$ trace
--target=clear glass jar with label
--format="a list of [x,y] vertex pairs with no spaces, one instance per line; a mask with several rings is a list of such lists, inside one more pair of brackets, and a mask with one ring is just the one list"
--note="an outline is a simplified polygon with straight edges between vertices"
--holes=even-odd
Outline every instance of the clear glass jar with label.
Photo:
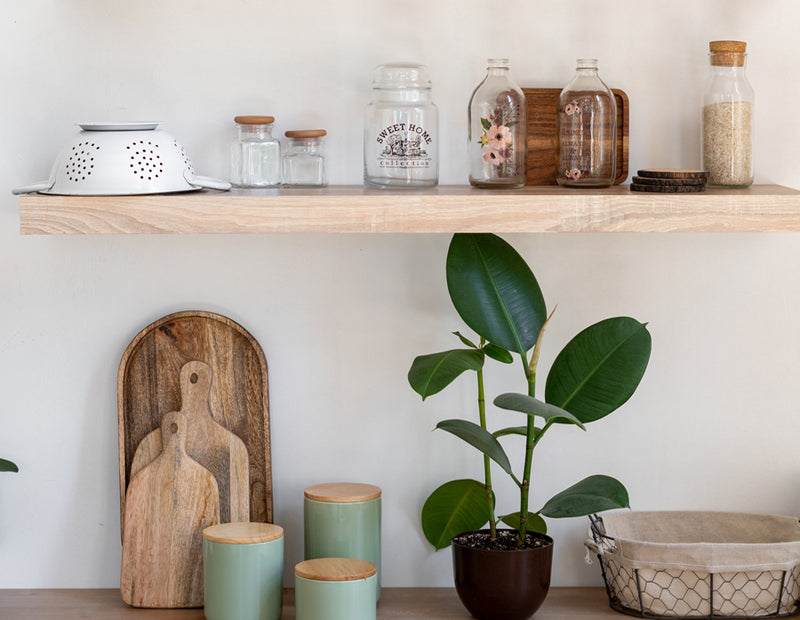
[[497,58],[488,60],[487,75],[473,93],[468,107],[469,125],[468,141],[469,181],[471,185],[484,188],[517,188],[525,185],[527,177],[527,110],[524,93],[509,77],[508,59]]
[[249,188],[261,188],[278,187],[281,183],[281,168],[280,141],[272,135],[274,119],[272,116],[236,116],[234,120],[238,128],[238,135],[231,145],[231,184],[236,187]]
[[364,136],[364,180],[366,185],[381,188],[422,188],[435,186],[438,182],[438,155],[439,145],[437,108],[431,100],[431,83],[425,66],[410,64],[384,64],[376,68],[372,85],[373,97],[366,110]]
[[328,133],[324,130],[292,130],[284,132],[287,142],[283,157],[283,187],[322,187],[327,184],[326,159],[324,148],[324,138]]
[[752,132],[754,92],[745,74],[746,52],[746,43],[737,41],[711,41],[709,45],[710,75],[703,99],[702,122],[702,156],[703,168],[708,174],[707,185],[720,187],[743,188],[750,186],[753,181]]
[[556,174],[557,183],[563,186],[597,188],[612,186],[616,176],[616,148],[617,110],[614,95],[599,76],[597,59],[578,59],[575,78],[561,91],[557,112],[557,126],[558,156]]

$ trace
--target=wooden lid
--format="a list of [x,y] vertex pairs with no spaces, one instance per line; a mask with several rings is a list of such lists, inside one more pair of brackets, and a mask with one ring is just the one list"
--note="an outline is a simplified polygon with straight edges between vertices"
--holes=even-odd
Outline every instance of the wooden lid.
[[298,563],[295,567],[295,574],[306,579],[321,581],[349,581],[365,579],[378,573],[376,565],[369,561],[349,558],[318,558]]
[[713,41],[709,43],[709,48],[711,55],[711,64],[717,66],[743,66],[744,62],[744,55],[746,52],[746,42],[734,41]]
[[304,494],[306,498],[318,501],[336,503],[348,503],[373,500],[381,496],[381,490],[378,486],[360,483],[349,483],[341,482],[339,483],[327,483],[310,486],[305,489]]
[[313,138],[326,136],[327,134],[326,130],[322,129],[317,129],[313,130],[289,130],[285,132],[285,137],[290,138]]
[[237,124],[258,125],[266,124],[270,124],[274,122],[274,117],[270,116],[263,116],[245,115],[243,116],[237,116],[233,119]]
[[214,542],[233,544],[249,544],[267,542],[281,538],[284,534],[283,528],[274,524],[250,522],[236,522],[219,524],[205,528],[203,534],[204,539]]

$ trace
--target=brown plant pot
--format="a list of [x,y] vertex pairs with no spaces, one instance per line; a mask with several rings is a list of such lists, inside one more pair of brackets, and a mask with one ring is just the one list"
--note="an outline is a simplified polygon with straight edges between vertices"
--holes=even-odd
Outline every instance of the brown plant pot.
[[[524,620],[532,616],[544,601],[549,589],[551,572],[553,541],[550,537],[539,534],[532,534],[541,541],[542,546],[522,549],[502,550],[476,548],[460,543],[457,535],[452,542],[455,586],[462,603],[473,616],[480,620]],[[468,534],[486,534],[488,539],[489,530],[482,530]]]

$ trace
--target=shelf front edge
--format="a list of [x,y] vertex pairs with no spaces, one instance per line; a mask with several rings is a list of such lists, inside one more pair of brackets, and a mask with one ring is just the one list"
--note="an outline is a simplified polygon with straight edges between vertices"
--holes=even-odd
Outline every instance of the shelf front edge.
[[800,191],[775,185],[755,186],[745,190],[709,190],[700,194],[637,194],[624,186],[588,191],[546,187],[503,192],[478,190],[457,186],[417,192],[367,190],[355,186],[303,192],[284,190],[258,194],[207,191],[184,195],[67,197],[61,196],[29,195],[20,197],[20,233],[26,235],[57,234],[222,234],[311,233],[598,232],[739,232],[800,231]]

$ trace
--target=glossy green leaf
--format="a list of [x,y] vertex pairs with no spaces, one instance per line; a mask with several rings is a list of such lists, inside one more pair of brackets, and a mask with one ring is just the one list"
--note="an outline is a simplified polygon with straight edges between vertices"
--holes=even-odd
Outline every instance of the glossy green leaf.
[[458,349],[420,356],[415,358],[408,373],[408,380],[411,386],[423,399],[442,390],[455,380],[462,373],[467,370],[479,370],[484,364],[484,355],[480,350],[466,349]]
[[507,455],[501,445],[493,435],[479,425],[467,420],[459,419],[452,419],[439,422],[435,428],[447,431],[473,446],[494,461],[505,471],[513,476],[512,468]]
[[499,362],[509,364],[513,362],[513,356],[509,351],[491,343],[487,343],[483,348],[484,353],[489,357]]
[[623,484],[614,478],[602,475],[595,475],[586,478],[552,497],[539,512],[548,517],[557,518],[583,516],[607,510],[630,507],[628,494]]
[[523,356],[533,347],[542,325],[546,318],[546,307],[539,285],[531,270],[519,254],[501,238],[492,234],[459,233],[454,235],[449,247],[446,269],[448,289],[455,308],[467,325],[486,340]]
[[561,408],[544,402],[534,397],[518,393],[504,393],[495,398],[494,403],[498,407],[540,417],[547,421],[551,420],[575,424],[585,430],[585,428],[581,421],[573,414]]
[[438,550],[449,546],[453,536],[468,531],[480,529],[489,521],[491,512],[486,489],[482,483],[469,479],[449,481],[441,486],[430,495],[423,506],[421,516],[423,533],[428,541]]
[[[547,533],[547,525],[544,519],[537,513],[529,513],[526,530],[538,533],[545,534]],[[520,512],[516,512],[511,514],[500,517],[501,521],[514,529],[519,530],[520,528]]]
[[651,337],[645,325],[629,317],[617,317],[604,320],[585,329],[572,339],[557,356],[551,368],[546,381],[545,400],[572,413],[584,423],[595,421],[611,413],[627,401],[637,388],[648,364],[651,350]]
[[18,472],[19,470],[16,464],[8,460],[0,458],[0,472]]

